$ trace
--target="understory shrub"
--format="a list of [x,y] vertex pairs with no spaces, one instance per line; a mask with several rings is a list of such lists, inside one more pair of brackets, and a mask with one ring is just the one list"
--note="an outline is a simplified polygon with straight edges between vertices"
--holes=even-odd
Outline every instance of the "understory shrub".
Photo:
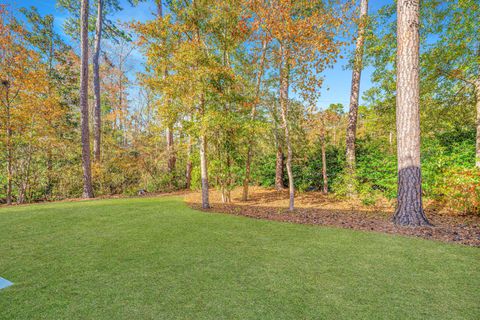
[[446,171],[435,187],[436,197],[447,209],[465,214],[475,214],[480,215],[480,169],[476,168],[472,169],[453,168],[450,170]]

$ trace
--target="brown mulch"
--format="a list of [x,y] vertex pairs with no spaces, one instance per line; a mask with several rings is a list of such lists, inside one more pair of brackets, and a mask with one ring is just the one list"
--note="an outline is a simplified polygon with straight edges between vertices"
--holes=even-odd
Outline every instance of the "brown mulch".
[[[237,189],[233,191],[232,203],[228,204],[221,203],[220,195],[216,191],[211,192],[210,200],[212,208],[204,211],[226,213],[254,218],[302,224],[321,225],[366,231],[370,231],[419,237],[438,241],[463,244],[470,246],[480,247],[480,217],[455,215],[442,213],[427,203],[425,211],[433,227],[403,227],[395,226],[391,221],[393,210],[392,204],[384,203],[380,205],[367,207],[359,203],[342,201],[316,192],[303,193],[296,196],[296,208],[294,212],[288,212],[288,193],[258,188],[252,188],[249,201],[245,202],[240,201],[241,191]],[[185,196],[186,203],[196,209],[201,209],[200,193],[190,193]]]

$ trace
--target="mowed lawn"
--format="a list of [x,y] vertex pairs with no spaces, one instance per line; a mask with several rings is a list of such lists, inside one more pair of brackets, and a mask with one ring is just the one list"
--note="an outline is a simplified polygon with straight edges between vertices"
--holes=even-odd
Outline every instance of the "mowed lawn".
[[90,201],[34,205],[0,209],[0,276],[14,282],[13,286],[0,291],[0,319],[480,319],[480,249],[411,238],[330,228],[263,221],[221,214],[198,212],[187,207],[180,198],[145,198]]

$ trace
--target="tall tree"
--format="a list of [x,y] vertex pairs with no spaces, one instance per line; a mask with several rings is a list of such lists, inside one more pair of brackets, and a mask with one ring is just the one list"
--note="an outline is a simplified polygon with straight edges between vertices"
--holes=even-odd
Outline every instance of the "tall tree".
[[192,144],[191,137],[189,134],[188,138],[187,147],[187,159],[185,171],[185,189],[190,190],[191,186],[191,182],[192,172],[193,165],[191,157],[192,157]]
[[290,134],[290,130],[288,118],[288,108],[289,100],[288,96],[290,85],[290,54],[291,54],[288,48],[282,43],[280,45],[280,62],[279,66],[280,84],[280,103],[282,122],[287,150],[286,168],[289,181],[289,210],[294,211],[294,198],[295,190],[292,166],[293,150]]
[[[219,73],[224,71],[220,65],[221,58],[214,54],[221,54],[222,50],[214,51],[213,47],[218,39],[215,34],[216,28],[211,22],[214,11],[218,8],[207,1],[170,1],[170,14],[164,18],[138,25],[136,27],[140,35],[140,43],[144,45],[148,59],[149,72],[143,82],[157,92],[158,100],[167,119],[174,114],[181,114],[186,126],[192,126],[191,134],[197,136],[199,143],[201,180],[202,190],[202,207],[209,208],[208,157],[209,119],[210,108],[217,108],[221,105],[217,99],[218,90],[222,91]],[[170,70],[175,70],[165,77],[165,70],[166,66]]]
[[[47,87],[48,97],[54,98],[56,93],[65,89],[67,81],[64,81],[64,77],[57,69],[60,64],[66,64],[66,55],[72,52],[72,49],[62,40],[61,36],[54,31],[54,15],[49,15],[41,16],[36,7],[32,7],[28,8],[20,8],[20,12],[24,15],[28,24],[24,29],[25,37],[28,42],[40,55],[47,69]],[[48,122],[48,128],[56,128],[56,137],[49,136],[50,139],[45,141],[45,146],[47,173],[47,177],[45,183],[45,199],[48,199],[52,193],[54,184],[53,181],[54,174],[53,169],[54,161],[54,157],[58,148],[52,148],[50,144],[55,140],[60,141],[63,133],[61,129],[64,125],[64,119],[60,117],[51,117],[52,121]],[[66,93],[63,97],[68,96]],[[21,23],[17,22],[18,26]]]
[[[101,44],[103,38],[109,38],[115,40],[121,39],[130,40],[130,36],[116,25],[116,24],[108,19],[106,15],[122,10],[118,0],[96,0],[96,14],[93,20],[95,24],[94,48],[92,57],[93,69],[93,82],[94,96],[93,121],[94,119],[93,132],[94,144],[93,148],[95,161],[100,163],[101,157],[102,123],[100,65]],[[74,39],[78,38],[80,26],[78,13],[80,9],[80,5],[79,0],[58,0],[58,5],[63,8],[67,9],[72,15],[66,22],[64,26],[66,33],[73,37]],[[130,5],[136,5],[143,0],[129,0]]]
[[[202,197],[202,208],[206,209],[210,208],[209,193],[208,169],[207,156],[207,135],[206,128],[201,128],[200,133],[199,141],[200,145],[199,149],[200,159],[201,183]],[[194,41],[197,48],[203,48],[202,41],[202,35],[200,25],[199,13],[200,11],[198,7],[197,1],[192,0],[192,5],[194,12],[194,17],[193,17],[196,22],[194,26]],[[205,102],[205,92],[200,92],[199,111],[199,115],[202,120],[205,118],[206,105]],[[195,66],[195,70],[198,68]]]
[[397,5],[397,107],[396,115],[397,137],[398,173],[398,184],[397,207],[393,218],[394,224],[412,226],[429,225],[429,222],[423,210],[422,196],[420,156],[420,111],[419,107],[420,99],[419,72],[419,47],[420,43],[419,26],[420,0],[398,0]]
[[[48,16],[42,22],[36,10],[20,10],[25,14],[30,25],[20,24],[13,18],[9,18],[4,8],[0,6],[0,129],[0,145],[2,145],[0,156],[5,160],[0,163],[5,164],[7,185],[6,192],[6,202],[11,204],[16,190],[16,201],[21,204],[30,198],[32,182],[41,177],[44,171],[46,150],[55,149],[58,130],[64,129],[62,122],[67,108],[59,104],[60,98],[59,94],[64,86],[53,86],[53,52],[56,48],[51,26],[54,18]],[[47,167],[49,178],[51,172]]]
[[280,126],[279,111],[278,104],[275,99],[272,99],[272,103],[269,104],[269,112],[272,119],[273,125],[273,133],[275,144],[276,153],[275,168],[275,176],[274,185],[276,190],[280,191],[285,189],[283,178],[284,174],[284,163],[283,140],[283,136],[280,131],[281,131]]
[[275,177],[275,188],[279,191],[286,189],[283,181],[284,173],[284,157],[282,137],[284,135],[281,135],[278,126],[278,121],[277,117],[275,113],[276,106],[273,106],[272,115],[273,120],[274,118],[274,133],[276,149],[276,154]]
[[11,103],[10,84],[10,80],[6,79],[2,79],[2,86],[4,90],[4,99],[1,99],[4,101],[5,113],[5,133],[6,139],[5,139],[7,170],[7,179],[6,202],[7,206],[12,204],[12,189],[13,171],[12,167],[13,159],[12,132],[11,117]]
[[103,8],[104,4],[103,0],[97,0],[97,13],[95,33],[95,42],[93,56],[93,76],[94,98],[94,157],[96,162],[100,162],[101,158],[101,129],[102,125],[101,116],[101,105],[100,72],[99,58],[100,58],[103,23]]
[[475,87],[476,107],[476,167],[480,169],[480,76],[475,82]]
[[285,187],[283,180],[284,170],[284,155],[280,139],[279,140],[278,133],[275,135],[276,141],[276,157],[275,178],[275,188],[279,191],[280,191],[286,188]]
[[89,0],[82,0],[81,5],[80,23],[81,27],[81,59],[80,82],[80,97],[81,119],[81,134],[83,178],[83,198],[92,198],[94,197],[91,174],[90,149],[89,115],[88,98],[88,27],[89,5]]
[[272,45],[277,47],[274,51],[276,66],[278,71],[279,83],[280,108],[286,149],[287,153],[286,164],[287,173],[289,178],[290,210],[294,210],[294,201],[295,187],[292,167],[293,155],[293,147],[290,135],[291,131],[289,117],[289,91],[292,89],[298,92],[302,99],[313,105],[318,95],[318,90],[322,83],[320,73],[334,61],[341,43],[337,37],[344,27],[346,7],[335,2],[325,1],[312,2],[287,0],[269,1],[250,0],[256,19],[263,21],[262,26],[272,39]]
[[[256,76],[256,80],[254,97],[254,101],[252,105],[251,116],[251,122],[255,121],[260,93],[262,77],[264,72],[266,57],[268,42],[267,38],[265,35],[262,41],[262,46],[260,60]],[[248,141],[247,150],[247,154],[245,166],[245,175],[243,183],[242,201],[248,201],[248,192],[250,180],[251,164],[252,159],[253,155],[253,147],[252,145],[255,137],[254,132],[251,132]]]
[[[351,89],[349,117],[346,136],[346,158],[347,172],[349,181],[353,180],[355,176],[355,144],[357,128],[358,109],[360,82],[363,59],[363,55],[364,37],[367,19],[368,9],[368,0],[360,0],[360,13],[358,25],[358,32],[354,56]],[[355,192],[353,183],[349,182],[347,185],[349,193],[352,194]]]
[[[167,149],[167,159],[168,157],[167,164],[168,172],[172,175],[171,178],[173,181],[175,178],[173,175],[175,171],[176,158],[174,148],[174,131],[173,133],[174,122],[170,117],[166,117],[166,128],[165,132]],[[163,8],[161,0],[156,0],[157,12],[158,17],[161,19],[163,18]],[[168,75],[168,68],[165,64],[163,78],[166,79]]]

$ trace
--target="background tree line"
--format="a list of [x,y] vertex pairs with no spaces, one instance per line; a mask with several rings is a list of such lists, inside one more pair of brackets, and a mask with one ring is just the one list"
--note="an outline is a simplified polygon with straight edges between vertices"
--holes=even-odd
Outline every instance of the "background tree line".
[[[54,16],[41,16],[34,7],[12,12],[4,5],[0,16],[1,140],[1,198],[7,203],[119,194],[135,194],[142,189],[153,192],[187,189],[202,189],[204,208],[209,207],[209,187],[220,190],[225,202],[231,202],[231,190],[240,185],[243,189],[243,200],[249,200],[249,184],[288,189],[293,210],[295,192],[317,190],[343,197],[357,197],[367,204],[398,195],[398,155],[412,146],[398,148],[397,138],[421,140],[419,159],[423,184],[420,194],[456,211],[478,213],[480,209],[480,142],[479,7],[475,0],[441,1],[419,1],[391,3],[374,13],[368,12],[368,1],[319,1],[201,0],[156,2],[156,17],[150,21],[119,24],[108,19],[117,11],[124,10],[116,1],[62,1],[57,3],[71,15],[64,30],[73,40],[67,41],[53,30]],[[409,22],[418,10],[419,131],[412,136],[398,136],[398,64],[401,20],[396,18],[399,8],[409,9]],[[331,104],[328,108],[318,109],[317,102],[324,73],[345,51],[351,57],[352,85],[350,106]],[[373,67],[373,87],[364,93],[364,104],[359,104],[361,70],[367,65]],[[145,57],[145,69],[132,80],[132,53],[138,49]],[[71,43],[82,44],[77,51]]]

